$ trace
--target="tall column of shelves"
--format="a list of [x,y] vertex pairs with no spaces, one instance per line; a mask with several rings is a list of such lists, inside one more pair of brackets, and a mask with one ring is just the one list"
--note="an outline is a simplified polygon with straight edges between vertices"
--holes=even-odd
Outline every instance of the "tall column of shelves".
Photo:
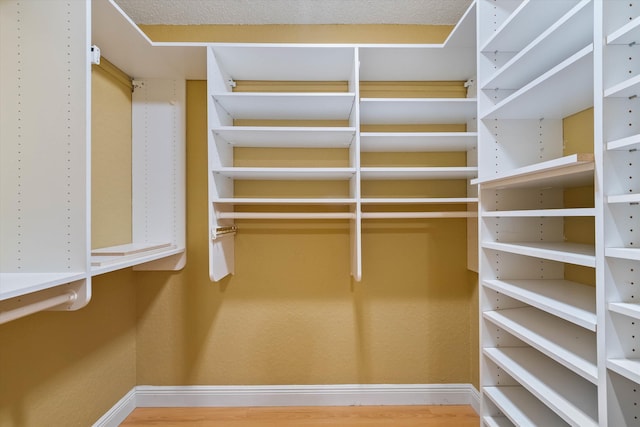
[[[350,219],[354,225],[353,250],[357,251],[359,181],[356,90],[356,53],[353,47],[285,45],[216,45],[208,47],[209,153],[209,210],[211,230],[210,252],[211,278],[216,281],[233,271],[233,222],[238,219]],[[353,275],[359,279],[359,257],[354,256]]]
[[[2,56],[0,63],[0,114],[2,121],[0,128],[0,218],[0,323],[24,314],[22,307],[31,303],[37,304],[39,308],[76,309],[85,305],[90,299],[89,257],[89,187],[87,183],[90,172],[88,160],[90,153],[88,143],[90,124],[89,108],[90,102],[90,2],[22,2],[5,0],[0,3],[0,49]],[[49,29],[42,38],[43,28]]]
[[[480,0],[478,4],[478,124],[479,178],[471,182],[479,184],[481,371],[481,417],[485,425],[566,425],[595,426],[602,422],[599,409],[602,392],[598,360],[598,323],[594,272],[596,265],[595,226],[596,204],[599,196],[592,184],[600,166],[593,154],[592,141],[586,141],[578,152],[566,144],[567,122],[570,117],[593,106],[593,5],[591,1],[499,1]],[[583,223],[580,238],[571,240],[575,223]],[[575,193],[588,194],[574,202]]]
[[636,1],[618,1],[603,1],[603,105],[602,130],[604,145],[604,185],[605,189],[604,232],[605,261],[604,268],[606,299],[605,305],[607,400],[609,425],[637,425],[640,421],[640,292],[640,230],[638,226],[640,194],[640,121],[638,117],[638,96],[640,92],[640,46],[640,3]]

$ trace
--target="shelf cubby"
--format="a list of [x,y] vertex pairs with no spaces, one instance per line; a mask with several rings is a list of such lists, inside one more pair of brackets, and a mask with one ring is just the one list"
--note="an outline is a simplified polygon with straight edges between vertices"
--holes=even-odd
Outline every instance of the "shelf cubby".
[[483,282],[485,287],[501,293],[544,311],[588,330],[595,332],[597,323],[596,312],[596,302],[595,289],[590,286],[562,279],[488,279]]
[[502,421],[504,424],[499,423],[495,425],[510,425],[520,426],[524,425],[543,426],[549,427],[554,426],[565,426],[568,424],[563,420],[523,387],[519,386],[493,386],[484,388],[484,395],[488,397],[503,413],[509,415],[502,417],[511,421]]
[[505,371],[531,393],[568,423],[574,425],[598,427],[598,411],[596,386],[554,362],[534,349],[529,347],[487,348],[483,350],[484,355]]
[[473,120],[476,116],[476,100],[471,98],[435,98],[431,99],[417,98],[362,98],[361,103],[361,124],[458,124]]
[[212,132],[233,147],[258,147],[299,148],[347,148],[351,146],[355,137],[356,129],[352,127],[295,127],[273,126],[222,126],[213,128]]
[[477,145],[477,132],[360,132],[360,144],[362,152],[410,152],[414,151],[418,152],[425,151],[433,152],[442,151],[466,151],[475,149]]

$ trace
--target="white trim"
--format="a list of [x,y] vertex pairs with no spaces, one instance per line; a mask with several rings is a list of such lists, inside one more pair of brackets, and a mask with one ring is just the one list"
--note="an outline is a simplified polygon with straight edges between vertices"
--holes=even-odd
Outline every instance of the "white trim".
[[136,387],[134,387],[100,418],[93,425],[93,427],[118,427],[136,407],[136,396],[137,392]]
[[394,385],[356,384],[354,385],[286,385],[264,386],[138,386],[133,389],[92,426],[95,427],[117,427],[136,407],[226,407],[311,406],[354,406],[377,405],[471,405],[478,414],[480,407],[480,396],[478,391],[472,384],[424,384]]

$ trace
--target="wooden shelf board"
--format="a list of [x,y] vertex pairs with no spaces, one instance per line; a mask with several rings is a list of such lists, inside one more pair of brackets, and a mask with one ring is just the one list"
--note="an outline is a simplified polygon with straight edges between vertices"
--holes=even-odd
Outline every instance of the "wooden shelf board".
[[483,416],[482,419],[483,422],[486,427],[513,427],[514,425],[507,417],[503,416]]
[[352,93],[258,93],[240,92],[238,93],[216,93],[212,94],[215,103],[219,104],[233,119],[270,119],[275,120],[279,119],[300,120],[308,119],[321,120],[345,120],[350,117],[356,96]]
[[595,208],[572,208],[568,209],[539,209],[523,210],[501,211],[486,211],[482,213],[482,217],[586,217],[595,216]]
[[509,51],[513,52],[522,50],[527,44],[531,40],[540,32],[540,28],[546,28],[553,24],[576,3],[572,1],[555,1],[550,3],[528,0],[524,0],[483,45],[480,49],[482,52],[505,51]]
[[595,288],[566,280],[558,279],[506,279],[500,280],[494,279],[482,281],[484,286],[518,300],[570,322],[588,330],[595,332],[597,327],[596,304]]
[[385,180],[408,179],[468,179],[477,176],[477,167],[361,167],[361,178],[364,180]]
[[260,167],[224,167],[211,170],[215,174],[219,174],[229,178],[249,180],[336,180],[349,179],[355,175],[355,168],[280,168],[272,167],[268,168]]
[[[539,351],[592,383],[597,385],[596,346],[596,337],[594,332],[589,331],[532,307],[525,307],[483,312],[483,317],[535,348]],[[571,337],[570,341],[566,337]]]
[[592,245],[562,242],[482,242],[482,248],[497,250],[522,255],[573,264],[580,265],[587,267],[595,267],[595,249]]
[[628,379],[636,383],[636,384],[640,384],[640,359],[637,358],[633,359],[607,359],[607,368]]
[[404,152],[459,151],[468,151],[477,148],[477,132],[471,132],[373,132],[362,132],[360,135],[361,151],[366,152]]
[[625,248],[605,248],[605,256],[624,259],[640,261],[640,248],[629,248],[623,247]]
[[155,243],[148,243],[131,243],[109,247],[93,249],[91,251],[91,256],[125,256],[161,249],[165,249],[171,246],[171,242]]
[[362,98],[360,104],[361,124],[464,124],[476,117],[476,98]]
[[479,198],[462,197],[458,198],[397,198],[389,197],[391,198],[362,198],[361,201],[362,204],[424,204],[458,204],[477,203]]
[[[483,85],[482,90],[503,89],[517,90],[566,58],[567,53],[572,53],[576,52],[591,42],[592,15],[588,1],[582,1],[576,5],[573,1],[546,3],[527,0],[522,5],[519,11],[523,9],[535,9],[535,16],[543,16],[547,20],[566,12],[561,18],[556,21],[530,43],[523,47],[517,36],[504,40],[513,48],[509,49],[493,49],[488,52],[501,51],[518,52],[492,76]],[[542,26],[537,19],[525,25],[535,27],[537,31]],[[555,6],[557,10],[547,10],[549,6]],[[520,15],[522,19],[526,19],[526,15]],[[572,33],[572,38],[566,35]],[[574,8],[569,11],[570,6]]]
[[487,348],[483,350],[484,355],[490,359],[504,370],[530,392],[567,422],[573,425],[598,427],[597,410],[597,395],[596,386],[554,362],[533,348],[527,347],[502,348]]
[[634,150],[640,149],[640,134],[636,134],[631,136],[614,140],[607,142],[606,146],[607,150],[631,150],[636,149]]
[[212,200],[213,203],[239,205],[245,204],[256,205],[275,205],[279,204],[286,205],[352,205],[356,203],[356,200],[352,198],[220,198]]
[[594,155],[590,153],[579,153],[535,164],[496,174],[489,177],[480,177],[471,181],[472,185],[481,184],[481,189],[492,188],[524,188],[546,186],[559,187],[585,185],[593,181]]
[[636,95],[634,96],[640,95],[640,74],[633,77],[615,85],[605,90],[604,95],[606,97],[623,97],[627,98]]
[[608,309],[613,312],[630,317],[640,320],[640,303],[611,302],[608,305]]
[[26,294],[41,291],[72,282],[85,279],[88,277],[87,273],[81,272],[44,272],[42,273],[0,273],[0,301],[20,296]]
[[459,211],[437,212],[413,212],[365,212],[361,213],[362,219],[421,219],[444,218],[469,218],[475,216],[475,212]]
[[158,249],[135,253],[129,255],[107,256],[91,256],[91,275],[94,276],[138,265],[157,260],[184,252],[185,248],[180,248],[174,245],[170,245]]
[[297,44],[243,44],[213,44],[210,48],[221,68],[234,80],[306,81],[347,81],[351,79],[354,67],[354,48],[350,46],[335,46],[311,44],[307,45]]
[[360,81],[431,81],[446,80],[461,81],[469,79],[475,75],[475,50],[472,46],[452,48],[440,44],[425,46],[399,46],[395,45],[366,47],[359,47],[360,75]]
[[566,423],[538,399],[521,386],[489,386],[483,388],[483,392],[507,417],[513,424],[508,425],[522,426],[526,425],[552,427],[556,426],[561,427],[566,427]]
[[290,148],[345,148],[351,145],[355,137],[356,129],[352,127],[275,127],[226,126],[213,128],[212,132],[231,145],[239,147],[264,147],[269,148],[273,147]]
[[284,219],[288,220],[305,219],[309,220],[322,219],[356,219],[356,213],[342,212],[220,212],[216,214],[218,219]]
[[606,44],[625,44],[627,45],[634,42],[640,42],[640,17],[636,17],[620,28],[610,33],[606,38]]
[[632,203],[640,203],[640,193],[630,193],[632,194],[615,195],[611,195],[607,197],[607,201],[609,204]]
[[[592,64],[593,52],[593,45],[589,45],[567,59],[541,76],[532,81],[489,109],[482,119],[561,119],[587,108],[593,106],[593,68]],[[562,97],[558,99],[557,93],[563,93]]]

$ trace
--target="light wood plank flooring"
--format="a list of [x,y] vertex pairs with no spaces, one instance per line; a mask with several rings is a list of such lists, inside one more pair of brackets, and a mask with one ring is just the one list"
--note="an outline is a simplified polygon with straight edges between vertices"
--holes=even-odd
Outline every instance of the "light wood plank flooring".
[[303,427],[325,427],[329,426],[352,427],[376,427],[380,426],[403,427],[479,427],[479,417],[470,406],[462,405],[438,406],[363,406],[341,407],[267,407],[231,408],[136,408],[120,427],[146,427],[151,426],[174,427]]

